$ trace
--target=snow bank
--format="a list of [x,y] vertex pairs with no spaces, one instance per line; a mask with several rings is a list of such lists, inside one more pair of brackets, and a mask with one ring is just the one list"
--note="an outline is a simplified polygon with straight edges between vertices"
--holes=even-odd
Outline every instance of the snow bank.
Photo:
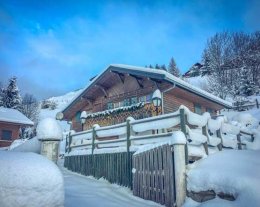
[[27,140],[19,145],[14,147],[11,147],[10,150],[20,152],[32,152],[40,154],[41,148],[41,142],[37,139],[39,138],[35,137],[34,138]]
[[27,141],[29,139],[17,139],[13,141],[9,147],[9,150],[13,150],[12,149],[17,147]]
[[[205,159],[198,161],[189,167],[191,167],[187,174],[187,187],[189,191],[193,191],[197,192],[202,191],[213,190],[217,193],[221,192],[234,195],[236,199],[232,204],[232,206],[242,207],[247,206],[253,207],[255,206],[259,206],[260,200],[259,194],[260,190],[260,158],[260,151],[252,151],[246,150],[242,151],[232,150],[222,151],[218,153],[212,155]],[[201,206],[212,206],[214,205],[210,205],[214,203],[216,204],[216,200],[212,200]],[[221,200],[223,201],[214,206],[221,206],[221,203],[230,203],[229,201],[225,201]]]
[[50,140],[51,139],[58,140],[62,139],[62,130],[60,126],[54,118],[46,118],[41,121],[40,122],[37,127],[37,135],[38,139],[42,140],[46,139]]
[[60,207],[64,205],[64,199],[63,178],[61,173],[56,165],[42,156],[32,153],[10,152],[0,152],[0,167],[1,165],[0,174],[0,207],[23,207],[27,206],[34,207]]

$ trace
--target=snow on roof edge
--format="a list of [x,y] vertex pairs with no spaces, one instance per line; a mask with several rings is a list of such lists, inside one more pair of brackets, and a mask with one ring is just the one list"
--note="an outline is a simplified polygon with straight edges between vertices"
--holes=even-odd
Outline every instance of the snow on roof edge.
[[23,114],[17,110],[15,109],[8,108],[2,107],[0,107],[0,122],[5,122],[18,124],[27,125],[34,125],[34,122],[32,121]]
[[131,70],[135,70],[140,71],[153,73],[158,74],[165,75],[167,81],[168,78],[168,81],[176,83],[184,88],[189,90],[189,89],[204,97],[216,102],[227,107],[233,108],[232,107],[232,103],[218,97],[203,90],[190,84],[171,74],[166,71],[162,70],[158,70],[137,66],[128,65],[122,64],[111,64],[107,67],[92,80],[87,86],[83,88],[83,90],[68,103],[61,111],[62,112],[66,111],[69,106],[73,104],[77,99],[81,97],[81,96],[97,79],[101,77],[101,75],[111,67],[123,68]]

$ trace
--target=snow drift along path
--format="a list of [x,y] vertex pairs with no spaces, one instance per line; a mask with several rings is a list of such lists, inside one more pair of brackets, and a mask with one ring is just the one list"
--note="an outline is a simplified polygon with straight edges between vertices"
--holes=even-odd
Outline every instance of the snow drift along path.
[[[212,155],[205,159],[198,161],[192,165],[190,169],[187,174],[188,190],[191,191],[198,192],[202,191],[213,190],[217,193],[221,192],[234,195],[237,199],[233,202],[219,199],[210,200],[198,206],[230,206],[242,207],[246,206],[255,207],[259,206],[260,202],[260,195],[259,197],[260,189],[260,151],[258,150],[255,151],[251,150],[227,150]],[[198,205],[191,205],[190,201],[186,200],[185,206],[196,206]]]
[[86,207],[84,206],[93,207],[123,207],[121,206],[128,207],[163,207],[158,204],[151,201],[144,200],[140,198],[133,196],[131,191],[127,188],[112,184],[103,179],[98,180],[91,177],[84,176],[76,173],[71,172],[63,167],[63,163],[59,163],[62,172],[64,176],[65,188],[65,207]]
[[44,157],[40,155],[33,153],[16,152],[10,151],[0,152],[0,207],[63,207],[64,201],[64,197],[63,178],[61,172],[55,164]]

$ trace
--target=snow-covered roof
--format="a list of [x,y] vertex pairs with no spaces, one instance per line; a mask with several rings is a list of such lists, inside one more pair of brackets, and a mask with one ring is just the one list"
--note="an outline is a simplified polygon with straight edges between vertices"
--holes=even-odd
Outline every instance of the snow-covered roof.
[[67,109],[79,98],[84,94],[86,90],[96,83],[97,80],[107,71],[114,71],[124,73],[128,73],[136,75],[146,76],[151,78],[164,80],[174,84],[179,87],[194,93],[198,95],[208,99],[214,102],[224,106],[228,108],[232,108],[232,103],[231,103],[220,98],[201,89],[192,85],[169,73],[167,71],[142,67],[128,65],[120,64],[111,64],[90,82],[82,91],[82,92],[77,95],[62,111],[63,112]]
[[9,108],[0,107],[0,122],[6,122],[18,124],[27,125],[34,125],[34,123],[24,115],[20,112],[17,110]]

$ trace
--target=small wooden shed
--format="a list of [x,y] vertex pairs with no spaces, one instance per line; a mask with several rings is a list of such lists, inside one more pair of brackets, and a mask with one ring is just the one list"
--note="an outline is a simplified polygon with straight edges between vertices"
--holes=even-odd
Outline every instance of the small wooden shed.
[[0,147],[6,147],[10,146],[13,141],[19,138],[19,132],[21,127],[29,126],[33,126],[34,124],[33,122],[20,112],[17,110],[8,108],[0,107]]

